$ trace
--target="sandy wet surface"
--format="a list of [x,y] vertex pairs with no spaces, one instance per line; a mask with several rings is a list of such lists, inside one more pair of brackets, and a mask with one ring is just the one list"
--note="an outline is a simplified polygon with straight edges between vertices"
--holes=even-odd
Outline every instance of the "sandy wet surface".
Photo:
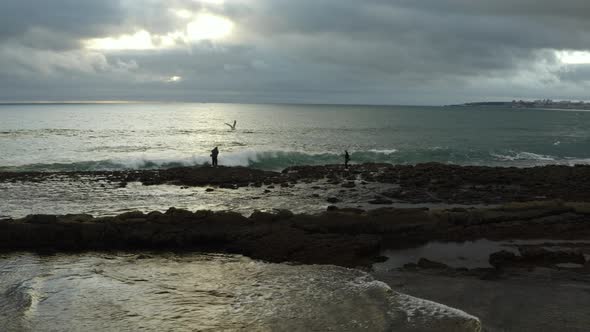
[[588,331],[590,323],[590,278],[568,273],[561,274],[545,269],[538,269],[526,275],[518,273],[504,280],[490,281],[467,277],[451,277],[434,273],[406,272],[402,271],[390,272],[379,272],[374,274],[376,278],[405,293],[466,310],[480,318],[485,331],[497,332],[504,331],[524,332],[561,331],[581,332]]

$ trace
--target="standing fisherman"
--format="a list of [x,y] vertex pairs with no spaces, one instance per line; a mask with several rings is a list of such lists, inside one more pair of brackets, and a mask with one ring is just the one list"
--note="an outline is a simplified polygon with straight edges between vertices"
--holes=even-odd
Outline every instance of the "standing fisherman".
[[344,159],[345,161],[345,168],[348,168],[348,166],[350,159],[351,159],[348,151],[346,149],[345,151]]
[[212,166],[214,167],[218,166],[218,156],[219,152],[218,147],[216,147],[211,151],[211,155],[210,155],[212,159]]

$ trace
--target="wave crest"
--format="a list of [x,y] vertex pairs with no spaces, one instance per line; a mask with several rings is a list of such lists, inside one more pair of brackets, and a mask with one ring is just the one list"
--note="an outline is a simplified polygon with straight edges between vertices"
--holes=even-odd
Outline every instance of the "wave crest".
[[[502,153],[488,152],[460,151],[446,148],[409,150],[409,151],[393,149],[358,151],[351,151],[352,163],[365,163],[370,162],[400,164],[414,164],[428,162],[438,162],[465,165],[508,166],[534,166],[548,164],[561,164],[565,165],[584,164],[590,164],[590,159],[560,157],[524,152],[507,151]],[[167,157],[144,155],[140,157],[117,158],[91,161],[81,161],[69,163],[43,163],[0,167],[0,171],[27,172],[61,172],[84,171],[105,171],[130,169],[139,170],[194,166],[207,165],[210,161],[209,155],[200,155]],[[279,171],[291,166],[302,165],[316,165],[339,164],[344,162],[343,153],[327,152],[321,152],[311,153],[299,151],[267,150],[269,151],[244,150],[233,152],[222,152],[219,156],[220,165],[229,166],[243,166],[261,169]]]

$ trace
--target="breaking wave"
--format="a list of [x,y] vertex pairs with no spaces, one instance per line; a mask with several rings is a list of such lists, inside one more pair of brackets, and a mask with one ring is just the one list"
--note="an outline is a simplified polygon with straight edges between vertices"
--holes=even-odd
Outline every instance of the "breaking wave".
[[[352,163],[363,163],[372,162],[376,163],[413,164],[429,162],[437,162],[464,165],[509,166],[527,167],[548,164],[562,164],[566,165],[583,164],[590,164],[590,159],[578,158],[560,157],[524,152],[507,151],[503,153],[476,151],[461,151],[444,148],[430,148],[418,150],[408,150],[386,149],[351,152]],[[69,163],[42,163],[12,166],[0,166],[0,171],[29,172],[105,171],[131,169],[141,170],[206,165],[210,162],[209,156],[201,155],[170,157],[151,156],[146,154],[140,157],[118,158],[90,161],[81,161]],[[244,150],[235,152],[228,152],[220,154],[219,159],[220,165],[229,166],[243,166],[261,169],[279,171],[291,166],[302,165],[315,165],[338,164],[343,162],[343,154],[332,152],[310,153],[298,151],[266,151]]]

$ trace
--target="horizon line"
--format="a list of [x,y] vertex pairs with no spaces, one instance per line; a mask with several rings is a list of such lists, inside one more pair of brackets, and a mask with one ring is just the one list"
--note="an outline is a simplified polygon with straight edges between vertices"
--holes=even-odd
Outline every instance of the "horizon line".
[[121,100],[76,100],[54,101],[49,100],[33,101],[0,101],[0,105],[79,105],[124,104],[235,104],[258,105],[303,105],[342,106],[397,106],[420,107],[437,107],[448,106],[441,104],[432,105],[418,104],[382,104],[352,103],[329,103],[307,102],[230,102],[232,101],[224,102],[190,101],[163,101]]

